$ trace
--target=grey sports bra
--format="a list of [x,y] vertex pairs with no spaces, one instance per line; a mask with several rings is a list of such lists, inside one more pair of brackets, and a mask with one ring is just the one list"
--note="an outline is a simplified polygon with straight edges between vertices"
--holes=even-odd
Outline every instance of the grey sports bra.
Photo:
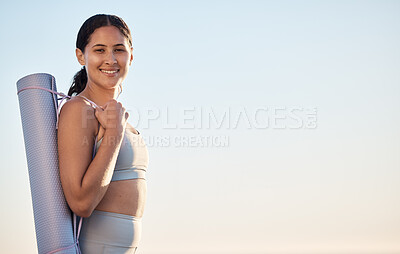
[[[111,181],[116,181],[132,179],[146,179],[145,174],[147,170],[149,159],[147,147],[140,133],[136,134],[127,129],[126,128],[117,159],[113,175]],[[97,142],[98,136],[96,138],[93,150],[93,159],[95,155],[103,139],[103,137]],[[96,104],[85,97],[78,94],[78,96],[86,100],[94,106],[98,107]]]
[[[145,142],[140,134],[135,134],[128,130],[125,130],[125,132],[122,143],[120,148],[115,167],[111,182],[112,181],[117,181],[131,179],[136,179],[138,178],[145,179],[145,174],[147,170],[148,162],[148,151]],[[103,138],[101,138],[95,145],[95,155],[101,143]]]

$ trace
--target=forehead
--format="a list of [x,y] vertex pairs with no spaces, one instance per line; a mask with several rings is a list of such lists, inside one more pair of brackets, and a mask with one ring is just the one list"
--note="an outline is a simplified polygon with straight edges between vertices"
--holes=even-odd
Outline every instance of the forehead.
[[99,28],[94,31],[90,37],[88,44],[89,47],[89,45],[102,44],[107,45],[124,44],[128,45],[128,42],[125,36],[121,33],[119,29],[114,26],[105,26]]

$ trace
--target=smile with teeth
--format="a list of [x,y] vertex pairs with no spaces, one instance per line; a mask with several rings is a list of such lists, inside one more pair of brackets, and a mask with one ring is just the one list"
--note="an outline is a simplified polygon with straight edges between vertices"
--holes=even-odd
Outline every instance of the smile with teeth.
[[109,71],[105,70],[100,69],[102,70],[100,71],[108,74],[113,74],[118,72],[118,70]]

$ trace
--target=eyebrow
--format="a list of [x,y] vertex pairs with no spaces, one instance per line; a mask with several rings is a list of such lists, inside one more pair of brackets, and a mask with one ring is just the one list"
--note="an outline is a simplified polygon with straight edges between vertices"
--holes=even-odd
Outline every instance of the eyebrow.
[[[102,47],[100,46],[104,47],[108,47],[106,45],[102,44],[96,44],[91,48],[96,47]],[[122,46],[126,46],[123,44],[115,44],[114,47]]]

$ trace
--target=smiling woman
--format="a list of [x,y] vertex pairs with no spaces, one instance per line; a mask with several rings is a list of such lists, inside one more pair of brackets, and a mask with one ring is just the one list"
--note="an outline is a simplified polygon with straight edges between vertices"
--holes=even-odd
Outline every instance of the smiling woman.
[[69,206],[76,215],[83,217],[82,230],[79,240],[83,254],[97,253],[135,253],[141,237],[141,219],[143,215],[146,197],[146,188],[145,174],[148,163],[148,153],[147,148],[140,134],[127,122],[129,115],[121,103],[116,100],[122,91],[121,86],[123,81],[126,77],[133,59],[133,51],[130,30],[122,19],[116,16],[100,14],[92,17],[85,21],[78,33],[76,55],[78,62],[84,67],[75,75],[73,83],[68,93],[72,97],[62,108],[59,119],[58,138],[59,164],[61,181],[64,193]]
[[[84,67],[75,75],[73,83],[68,93],[70,96],[74,93],[81,93],[85,88],[88,81],[88,74],[86,69],[85,58],[87,59],[101,61],[105,57],[113,57],[112,61],[116,61],[117,63],[126,63],[127,57],[129,55],[129,66],[133,59],[133,54],[132,39],[129,28],[121,18],[113,15],[96,15],[85,21],[85,22],[79,30],[76,43],[76,53],[79,63]],[[100,69],[97,71],[103,71],[103,73],[121,71],[117,69],[113,69],[109,70],[110,66],[103,66],[104,69]],[[120,79],[118,83],[120,86],[123,79],[126,77],[128,68],[126,69],[123,76],[119,75]],[[124,54],[114,54],[119,52]],[[93,39],[94,36],[98,37]]]
[[121,84],[126,77],[127,76],[129,67],[133,59],[132,48],[127,40],[117,27],[113,26],[105,26],[95,30],[84,50],[77,48],[76,53],[78,60],[81,65],[87,66],[88,82],[89,87],[91,87],[93,83],[99,84],[103,89],[112,89],[117,84]]

